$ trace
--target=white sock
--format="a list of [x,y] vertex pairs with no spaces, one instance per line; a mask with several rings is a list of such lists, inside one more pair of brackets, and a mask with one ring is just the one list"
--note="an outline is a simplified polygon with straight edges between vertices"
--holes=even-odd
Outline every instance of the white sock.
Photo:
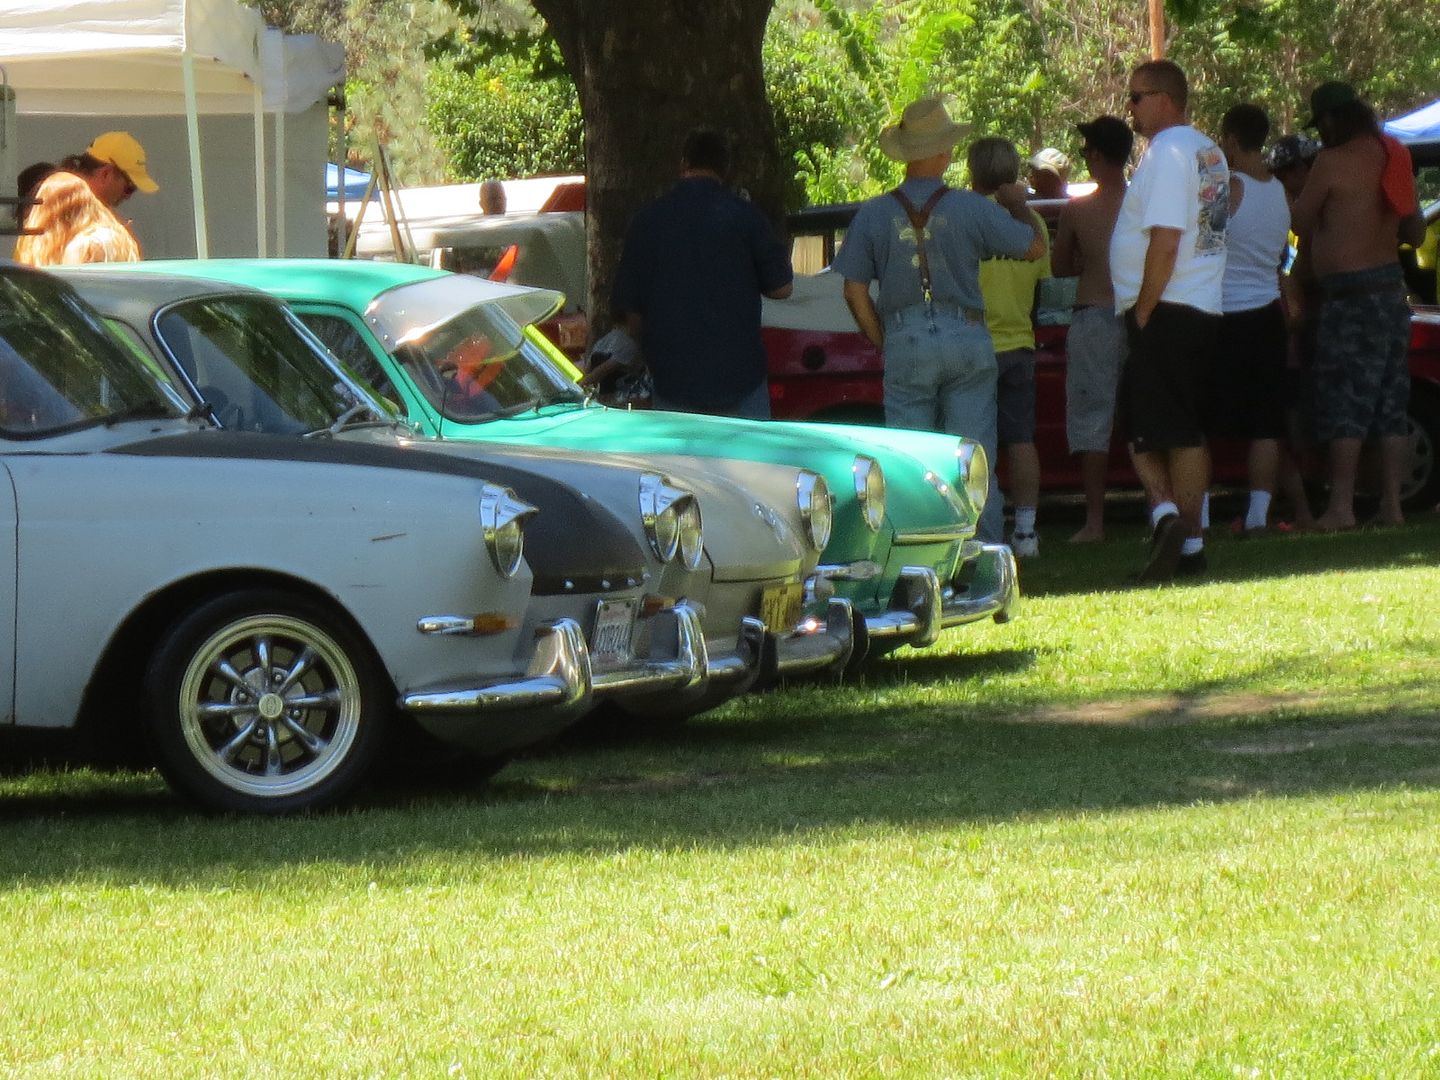
[[1245,524],[1246,529],[1265,529],[1268,519],[1268,512],[1272,496],[1270,492],[1259,490],[1251,490],[1249,498],[1249,504]]
[[1187,537],[1181,548],[1181,556],[1195,555],[1203,550],[1203,538],[1199,537]]
[[1178,506],[1172,501],[1165,501],[1156,505],[1151,512],[1151,517],[1152,527],[1157,525],[1165,517],[1171,515],[1178,515]]
[[1202,498],[1200,518],[1200,526],[1202,530],[1208,529],[1210,525],[1210,514],[1209,512],[1210,498],[1207,491]]
[[1032,506],[1017,506],[1015,510],[1014,532],[1018,534],[1027,535],[1035,533],[1036,507]]

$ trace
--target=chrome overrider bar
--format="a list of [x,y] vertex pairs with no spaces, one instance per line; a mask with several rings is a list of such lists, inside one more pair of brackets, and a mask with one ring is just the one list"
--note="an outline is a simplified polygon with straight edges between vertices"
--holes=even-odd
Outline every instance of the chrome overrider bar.
[[776,677],[788,677],[819,672],[842,670],[850,660],[854,651],[854,617],[851,602],[841,598],[831,598],[827,603],[825,617],[809,616],[788,631],[772,633],[767,637],[772,647],[766,649],[767,664],[763,676],[767,682]]
[[686,694],[703,689],[710,676],[708,656],[699,611],[688,603],[683,602],[650,616],[650,656],[642,658],[636,657],[607,671],[592,665],[593,690],[596,696],[601,698],[619,694],[670,691]]
[[968,540],[962,545],[950,586],[942,588],[939,577],[931,567],[906,566],[901,569],[889,611],[864,618],[864,643],[857,641],[856,649],[868,648],[871,639],[896,639],[917,647],[935,643],[942,629],[990,617],[1003,624],[1019,611],[1018,573],[1015,558],[1008,545]]
[[488,727],[492,720],[498,728],[522,712],[535,720],[527,731],[556,730],[578,717],[591,705],[592,675],[588,649],[580,625],[570,618],[549,621],[537,629],[534,651],[525,673],[402,692],[397,704],[440,738],[485,750],[497,748],[497,741],[514,741]]

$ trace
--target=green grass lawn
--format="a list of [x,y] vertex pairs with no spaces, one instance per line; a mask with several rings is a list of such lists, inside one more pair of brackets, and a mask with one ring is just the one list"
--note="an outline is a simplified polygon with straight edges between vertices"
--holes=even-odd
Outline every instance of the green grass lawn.
[[1157,590],[1126,586],[1144,554],[1135,526],[1098,548],[1068,549],[1059,530],[1023,576],[1029,599],[1020,620],[949,632],[934,650],[896,653],[853,686],[797,688],[741,700],[674,733],[620,743],[580,737],[508,767],[486,789],[432,788],[419,777],[378,787],[352,812],[287,821],[212,820],[189,812],[152,775],[47,771],[0,776],[0,1075],[27,1077],[992,1077],[1440,1077],[1440,523],[1433,515],[1402,531],[1212,544],[1208,581]]

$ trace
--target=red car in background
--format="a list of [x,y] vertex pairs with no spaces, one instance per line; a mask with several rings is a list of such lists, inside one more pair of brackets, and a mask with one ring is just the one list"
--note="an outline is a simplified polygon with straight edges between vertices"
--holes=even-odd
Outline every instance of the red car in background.
[[[841,295],[842,279],[826,269],[814,274],[797,273],[794,297],[784,301],[765,301],[762,333],[767,351],[773,415],[779,419],[883,424],[881,355],[857,332]],[[1065,345],[1070,311],[1060,288],[1049,305],[1043,289],[1036,333],[1036,441],[1041,463],[1042,486],[1049,491],[1080,490],[1078,462],[1069,452],[1065,432]],[[1402,490],[1407,506],[1430,509],[1440,497],[1440,472],[1435,459],[1440,440],[1440,306],[1432,304],[1414,307],[1410,353],[1411,390],[1410,419],[1416,442],[1412,470]],[[857,203],[805,210],[789,218],[792,236],[820,236],[814,260],[827,265]],[[1215,480],[1223,484],[1245,483],[1244,446],[1233,442],[1214,446]],[[1121,439],[1112,441],[1110,483],[1114,488],[1139,486]],[[1059,206],[1037,205],[1043,215],[1051,218]]]

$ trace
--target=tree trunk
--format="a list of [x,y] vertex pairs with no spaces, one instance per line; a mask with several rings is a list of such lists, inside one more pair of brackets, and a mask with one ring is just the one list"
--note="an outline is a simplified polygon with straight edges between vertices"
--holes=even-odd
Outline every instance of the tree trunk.
[[552,31],[577,87],[584,122],[587,170],[589,289],[588,307],[592,336],[609,325],[609,298],[625,230],[635,210],[676,181],[683,138],[694,127],[711,127],[729,136],[732,148],[732,183],[746,190],[778,225],[782,216],[783,180],[779,173],[773,120],[765,90],[761,52],[763,33],[774,0],[711,0],[690,5],[664,0],[531,0]]

